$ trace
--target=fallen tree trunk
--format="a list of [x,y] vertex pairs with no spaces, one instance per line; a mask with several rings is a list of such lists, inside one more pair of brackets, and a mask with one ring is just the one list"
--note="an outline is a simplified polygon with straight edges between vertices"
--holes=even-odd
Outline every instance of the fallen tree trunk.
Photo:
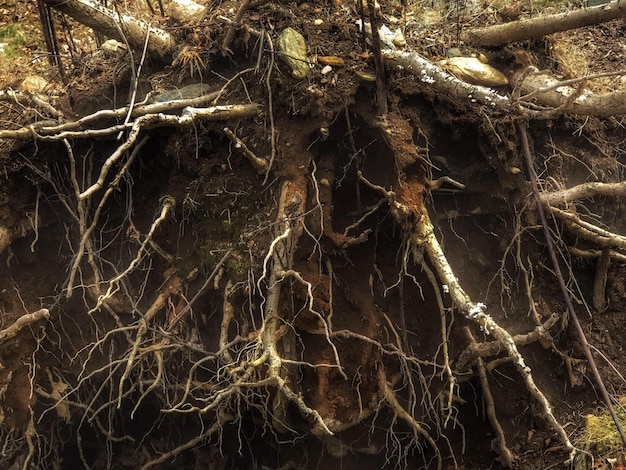
[[521,20],[482,28],[470,29],[465,32],[462,40],[475,45],[492,46],[544,36],[558,32],[606,22],[622,17],[626,13],[624,4],[619,1],[613,1],[607,5],[552,15]]
[[165,31],[151,26],[147,23],[132,17],[104,7],[91,0],[44,0],[45,4],[70,16],[80,23],[90,27],[108,37],[123,40],[124,36],[130,45],[138,48],[142,48],[149,34],[147,50],[149,56],[163,58],[170,55],[174,52],[176,43],[172,36]]
[[[622,91],[603,93],[594,93],[586,89],[578,90],[559,81],[548,74],[536,72],[524,76],[521,83],[517,84],[525,95],[519,99],[523,101],[532,97],[542,104],[555,108],[562,108],[560,113],[584,116],[609,117],[626,113],[626,92]],[[520,81],[517,79],[512,82]]]

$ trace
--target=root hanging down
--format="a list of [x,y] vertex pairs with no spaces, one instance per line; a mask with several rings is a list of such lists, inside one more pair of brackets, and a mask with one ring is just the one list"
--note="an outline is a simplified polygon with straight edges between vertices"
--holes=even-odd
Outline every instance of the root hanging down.
[[[487,306],[480,302],[474,302],[464,290],[449,263],[445,254],[434,233],[434,228],[424,207],[417,209],[399,202],[395,192],[387,190],[381,186],[371,183],[359,172],[358,177],[364,184],[385,196],[389,204],[391,213],[397,223],[407,231],[408,241],[412,248],[413,259],[415,264],[423,266],[424,271],[429,271],[430,267],[425,264],[424,253],[428,257],[440,279],[442,292],[449,294],[455,307],[467,318],[478,324],[482,331],[493,336],[506,351],[509,357],[522,377],[528,391],[541,405],[547,421],[558,435],[569,455],[568,463],[572,463],[576,451],[563,427],[558,421],[552,412],[552,408],[548,400],[535,383],[531,371],[518,349],[514,339],[508,331],[500,326],[491,316],[486,313]],[[503,451],[504,460],[508,460],[508,453]]]
[[433,226],[429,219],[428,214],[424,212],[420,220],[416,223],[414,231],[411,235],[411,241],[414,245],[414,257],[417,263],[424,263],[422,252],[425,252],[440,278],[444,292],[448,291],[456,307],[469,319],[477,323],[485,333],[493,335],[507,352],[524,381],[527,389],[540,404],[547,420],[558,435],[565,448],[571,453],[568,462],[573,461],[576,451],[563,427],[558,421],[552,412],[552,408],[548,400],[535,383],[530,368],[526,365],[523,357],[519,351],[511,334],[505,329],[498,325],[494,319],[486,313],[486,304],[473,302],[461,286],[450,265],[435,235]]

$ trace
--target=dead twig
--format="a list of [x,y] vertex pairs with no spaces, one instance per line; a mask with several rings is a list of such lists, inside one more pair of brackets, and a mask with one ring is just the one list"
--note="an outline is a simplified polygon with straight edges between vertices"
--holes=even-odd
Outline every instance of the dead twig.
[[241,5],[232,21],[228,29],[221,46],[222,55],[225,56],[232,54],[230,47],[235,35],[236,30],[239,26],[243,16],[250,6],[251,0],[243,0]]
[[265,174],[268,169],[268,164],[266,160],[262,158],[256,156],[246,145],[239,137],[226,126],[223,131],[236,148],[248,159],[256,171],[260,174]]
[[[485,402],[485,410],[490,423],[495,433],[496,433],[494,450],[499,454],[502,464],[506,467],[511,468],[515,459],[513,454],[506,443],[506,439],[504,432],[496,415],[496,409],[494,400],[490,390],[486,368],[482,357],[478,357],[476,362],[477,372],[483,393],[483,398]],[[470,342],[470,346],[478,345],[469,327],[464,327],[463,329],[467,338]]]

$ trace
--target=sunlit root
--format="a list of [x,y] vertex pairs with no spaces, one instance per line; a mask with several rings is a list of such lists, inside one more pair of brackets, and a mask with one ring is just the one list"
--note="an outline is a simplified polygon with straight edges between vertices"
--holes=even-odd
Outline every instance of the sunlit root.
[[556,208],[552,206],[551,211],[557,218],[565,221],[565,225],[571,232],[596,244],[603,247],[615,247],[626,250],[626,237],[609,231],[581,219],[574,213]]
[[[226,105],[206,107],[193,107],[199,106],[218,97],[219,92],[214,92],[194,99],[186,100],[176,100],[167,102],[142,105],[132,109],[131,117],[137,116],[135,120],[129,122],[96,129],[83,129],[96,121],[114,119],[128,115],[129,107],[116,110],[103,110],[76,121],[62,124],[54,124],[49,121],[30,125],[26,127],[14,130],[0,130],[0,138],[52,140],[60,140],[66,138],[99,138],[116,134],[122,131],[130,131],[129,142],[133,132],[137,133],[140,129],[169,126],[174,127],[192,125],[199,120],[220,121],[254,116],[261,110],[260,105],[255,104],[237,105]],[[167,111],[172,111],[183,108],[181,115],[171,114],[163,114]],[[135,135],[132,141],[137,140]]]
[[81,23],[103,34],[120,40],[124,39],[134,46],[139,48],[143,47],[146,36],[148,36],[147,49],[149,55],[162,58],[172,54],[176,45],[175,39],[166,31],[150,25],[129,15],[119,13],[117,9],[113,10],[91,0],[43,0],[46,4],[72,17]]
[[558,191],[541,193],[540,198],[543,203],[550,206],[562,206],[577,200],[586,199],[598,196],[617,197],[621,197],[626,196],[626,182],[614,183],[591,182],[585,183],[566,189]]
[[464,40],[475,45],[492,46],[545,36],[556,32],[569,30],[586,26],[605,22],[622,17],[624,13],[624,8],[620,1],[613,1],[607,5],[603,5],[592,8],[584,8],[552,15],[541,15],[534,18],[521,20],[480,28],[474,28],[467,30],[463,36]]
[[257,157],[236,134],[227,127],[224,127],[223,131],[236,148],[248,159],[256,171],[260,174],[265,174],[268,169],[268,163],[265,159]]
[[43,319],[48,319],[50,316],[49,310],[44,308],[39,310],[32,313],[23,315],[16,320],[13,324],[6,328],[0,331],[0,341],[3,341],[12,338],[16,336],[20,330],[27,326],[31,325]]
[[[592,79],[614,74],[596,74],[573,79],[560,81],[547,72],[541,71],[531,66],[516,76],[513,80],[525,95],[520,98],[520,102],[528,102],[531,97],[549,109],[537,113],[534,117],[539,118],[549,118],[555,114],[564,113],[586,116],[609,117],[624,114],[626,110],[626,91],[616,91],[601,93],[592,92],[585,87],[585,82]],[[601,183],[588,183],[580,186],[603,184]]]
[[[479,103],[493,110],[504,112],[516,111],[523,116],[539,119],[553,118],[555,113],[570,113],[580,115],[600,116],[604,117],[624,114],[626,110],[625,102],[626,92],[620,91],[598,94],[592,93],[584,88],[585,81],[594,77],[583,77],[575,81],[579,88],[574,88],[532,68],[518,75],[516,80],[525,96],[518,100],[514,100],[487,87],[468,83],[455,77],[433,63],[413,51],[401,51],[386,49],[382,53],[388,61],[401,66],[405,70],[415,76],[423,83],[435,88],[438,92],[466,100],[471,103]],[[529,101],[532,96],[543,108],[537,106]]]
[[430,86],[434,86],[441,92],[450,94],[452,96],[473,101],[477,101],[493,109],[497,109],[505,111],[512,109],[512,104],[510,99],[506,96],[502,95],[487,87],[467,83],[455,77],[421,56],[415,52],[404,52],[385,49],[382,54],[388,61],[401,66],[408,72],[418,77],[420,81]]
[[[427,254],[437,273],[442,283],[446,286],[455,305],[467,318],[475,322],[488,334],[492,334],[506,351],[523,379],[527,389],[540,404],[545,414],[546,419],[557,433],[563,444],[570,453],[570,459],[574,458],[575,450],[565,431],[552,412],[551,406],[544,394],[537,387],[531,374],[531,370],[525,363],[524,359],[518,350],[514,340],[508,331],[498,325],[491,316],[485,313],[486,307],[483,303],[474,303],[461,286],[453,272],[439,243],[434,234],[434,230],[426,212],[416,224],[415,230],[412,235],[415,250],[419,251],[424,250]],[[416,258],[421,261],[421,255],[417,254]]]

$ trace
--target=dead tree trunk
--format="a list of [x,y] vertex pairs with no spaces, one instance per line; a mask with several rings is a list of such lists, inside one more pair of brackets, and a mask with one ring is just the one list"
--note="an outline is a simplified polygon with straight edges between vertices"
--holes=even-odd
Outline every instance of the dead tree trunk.
[[45,4],[67,14],[79,22],[90,27],[108,37],[122,40],[125,38],[131,46],[142,48],[146,40],[146,36],[149,35],[147,50],[148,55],[155,57],[165,57],[173,53],[176,43],[172,36],[165,31],[151,26],[147,23],[132,17],[104,7],[90,0],[44,0]]
[[481,28],[467,30],[463,39],[467,42],[475,45],[492,46],[544,36],[558,32],[606,22],[625,16],[625,8],[623,3],[619,1],[614,1],[607,5],[558,14],[527,19]]

